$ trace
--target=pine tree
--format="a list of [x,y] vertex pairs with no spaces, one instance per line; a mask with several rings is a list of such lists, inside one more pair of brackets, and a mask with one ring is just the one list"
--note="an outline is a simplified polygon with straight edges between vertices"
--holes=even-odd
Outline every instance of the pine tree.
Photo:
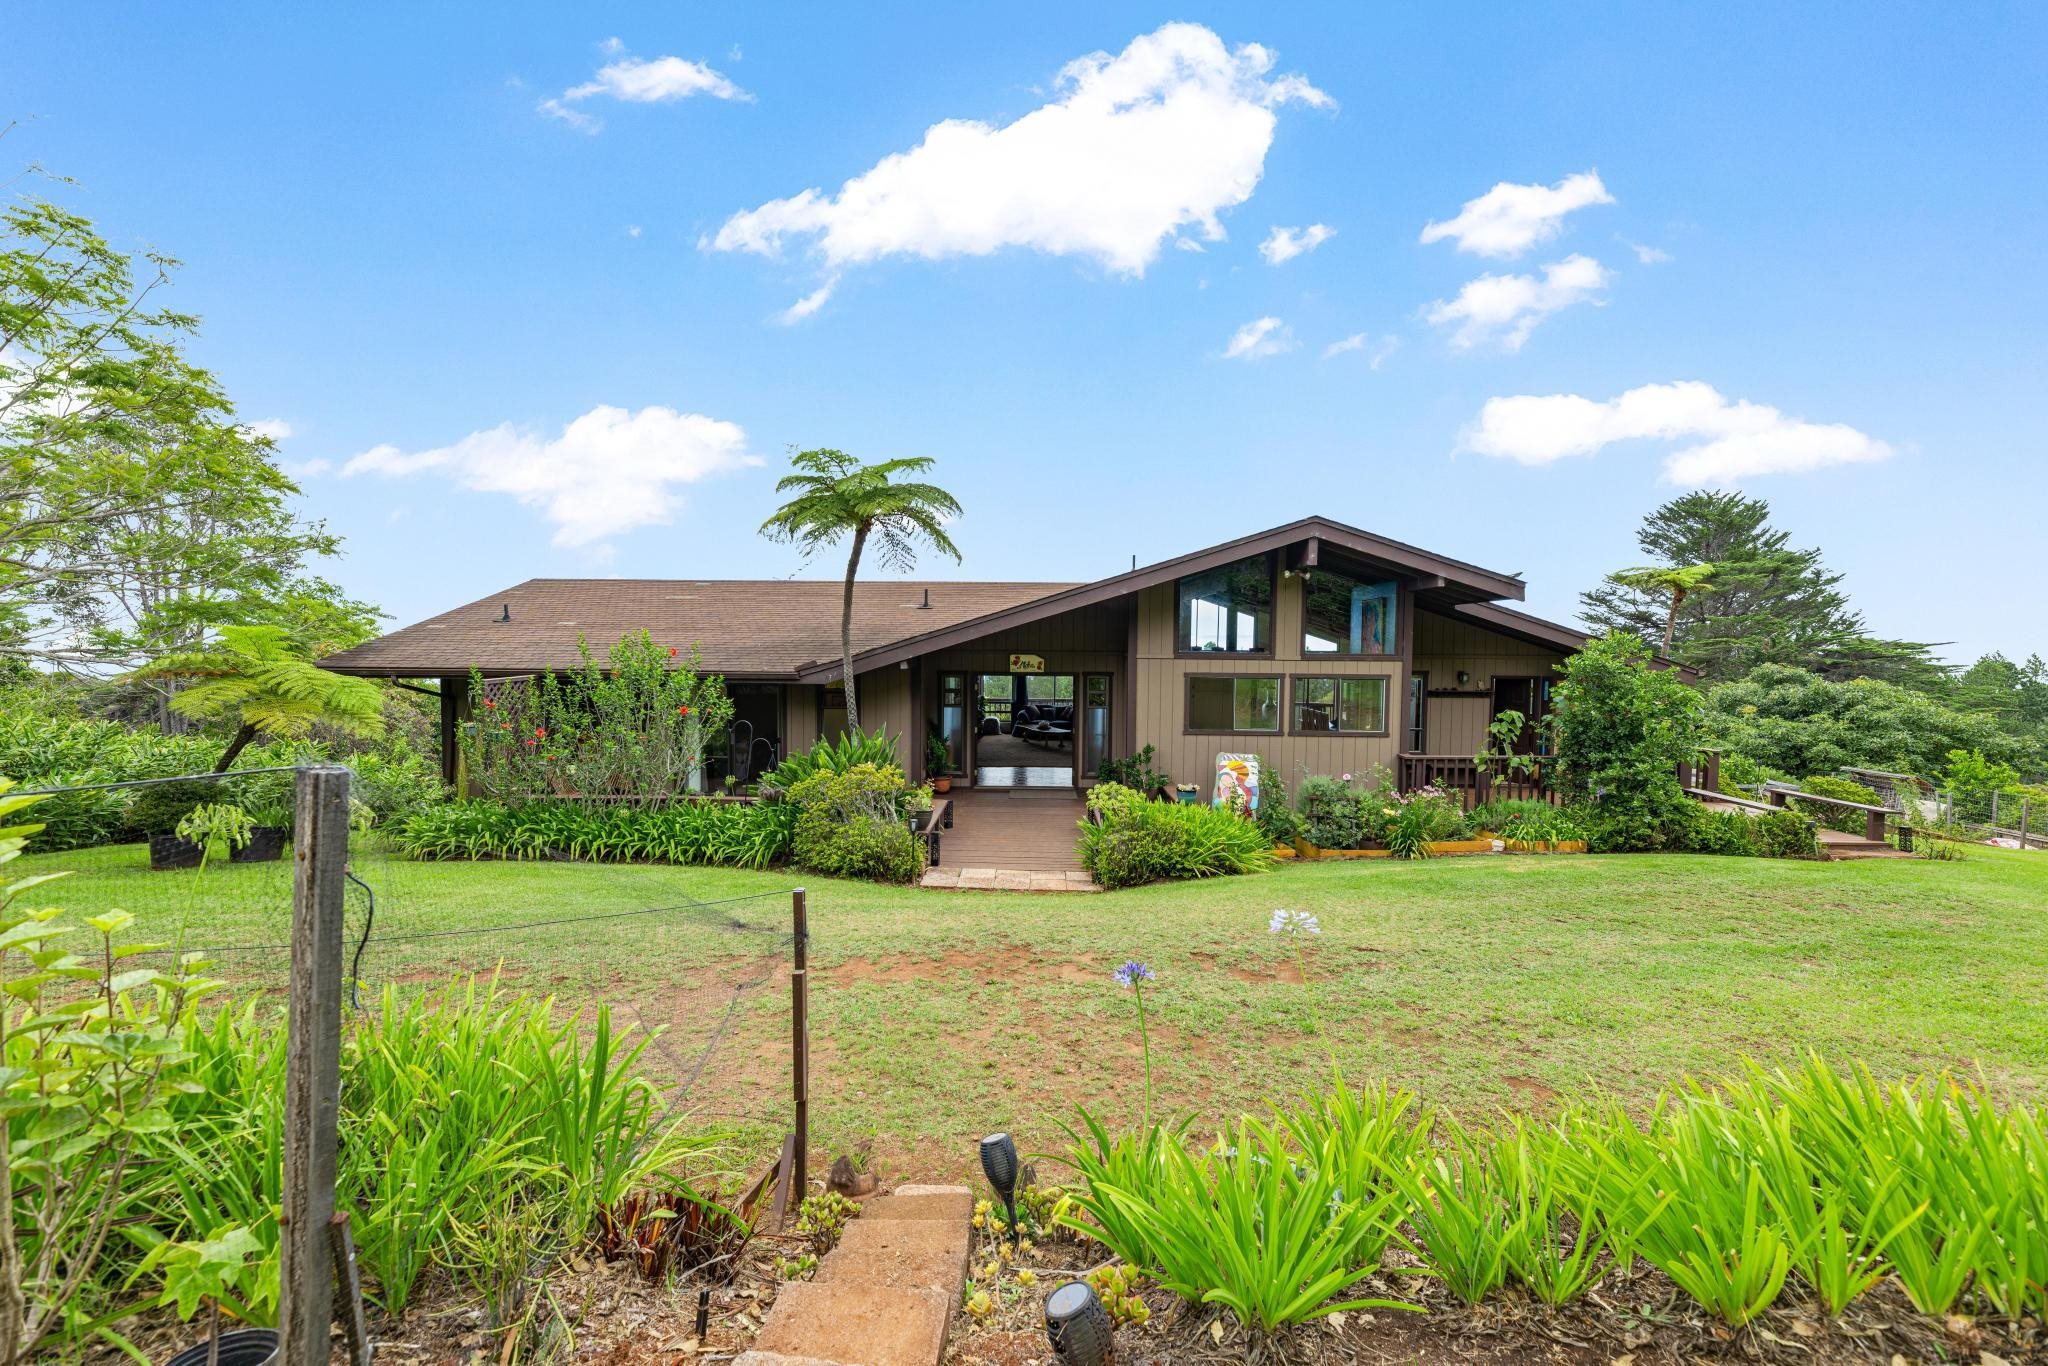
[[1768,503],[1739,493],[1701,490],[1672,499],[1646,517],[1636,539],[1643,553],[1662,567],[1715,566],[1711,594],[1690,594],[1674,608],[1668,588],[1611,581],[1582,594],[1582,616],[1595,632],[1626,630],[1654,642],[1670,632],[1670,654],[1712,682],[1738,677],[1762,662],[1793,664],[1830,678],[1875,677],[1914,686],[1928,686],[1941,676],[1927,644],[1873,638],[1839,586],[1844,576],[1828,569],[1817,548],[1793,548],[1788,533],[1771,526]]

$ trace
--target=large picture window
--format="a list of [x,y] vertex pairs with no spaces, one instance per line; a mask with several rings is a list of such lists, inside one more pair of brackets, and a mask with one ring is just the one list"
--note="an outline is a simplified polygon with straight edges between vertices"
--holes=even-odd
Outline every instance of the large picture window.
[[1293,730],[1298,734],[1385,735],[1388,729],[1387,705],[1389,680],[1383,676],[1349,677],[1304,676],[1293,679]]
[[1281,729],[1281,679],[1273,676],[1190,675],[1187,686],[1186,730],[1191,733],[1278,733]]
[[1256,556],[1207,572],[1182,578],[1178,583],[1178,650],[1183,653],[1272,653],[1274,575],[1270,556]]
[[1365,582],[1334,571],[1318,569],[1311,572],[1304,590],[1303,653],[1360,656],[1392,655],[1396,652],[1396,616],[1397,586],[1391,581]]

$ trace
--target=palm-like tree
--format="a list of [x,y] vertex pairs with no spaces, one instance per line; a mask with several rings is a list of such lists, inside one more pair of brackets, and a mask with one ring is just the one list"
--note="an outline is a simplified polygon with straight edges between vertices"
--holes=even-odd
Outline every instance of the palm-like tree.
[[232,718],[238,727],[214,771],[226,772],[245,747],[261,734],[281,738],[303,738],[317,722],[356,736],[375,736],[383,732],[383,691],[371,681],[323,671],[292,641],[282,627],[233,624],[222,628],[217,647],[169,656],[150,666],[148,673],[193,680],[170,700],[173,710],[196,719]]
[[841,627],[842,669],[848,727],[857,733],[860,728],[853,671],[851,635],[856,574],[869,540],[875,541],[883,567],[905,573],[914,567],[920,540],[959,562],[960,552],[945,532],[945,521],[962,511],[952,494],[928,482],[898,481],[901,476],[925,474],[935,463],[928,457],[895,459],[864,465],[845,452],[822,447],[793,455],[792,472],[778,481],[777,494],[794,494],[761,527],[762,533],[776,540],[798,544],[807,556],[850,535],[851,543],[845,572]]
[[1608,581],[1618,586],[1641,592],[1669,595],[1669,604],[1661,652],[1668,658],[1673,648],[1676,618],[1681,604],[1689,595],[1711,593],[1715,588],[1714,580],[1722,568],[1713,562],[1686,566],[1654,566],[1621,570],[1608,575]]

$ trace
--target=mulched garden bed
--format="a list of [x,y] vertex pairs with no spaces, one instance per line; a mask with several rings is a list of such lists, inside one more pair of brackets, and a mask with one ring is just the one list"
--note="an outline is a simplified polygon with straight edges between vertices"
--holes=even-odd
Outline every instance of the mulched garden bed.
[[[1428,1311],[1353,1311],[1268,1337],[1245,1332],[1228,1311],[1186,1306],[1177,1295],[1152,1285],[1141,1292],[1151,1320],[1117,1331],[1117,1366],[1236,1366],[1331,1366],[1346,1364],[1557,1363],[1561,1366],[1661,1366],[1665,1363],[1748,1362],[1835,1366],[1858,1364],[1976,1363],[1980,1366],[2048,1363],[2048,1332],[2032,1317],[2018,1324],[1954,1316],[1940,1323],[1918,1314],[1895,1284],[1885,1283],[1860,1298],[1835,1323],[1791,1281],[1772,1308],[1746,1327],[1733,1331],[1698,1307],[1661,1274],[1640,1261],[1630,1276],[1611,1273],[1585,1298],[1558,1311],[1506,1288],[1473,1309],[1462,1305],[1430,1279],[1399,1274],[1403,1254],[1390,1248],[1385,1270],[1353,1291],[1357,1298],[1405,1300]],[[1018,1263],[1033,1273],[1028,1287],[1005,1267],[986,1316],[960,1315],[947,1352],[948,1366],[1055,1366],[1041,1321],[1044,1295],[1101,1264],[1102,1248],[1065,1237],[1041,1241]],[[972,1265],[977,1275],[998,1252],[997,1241],[978,1234]]]

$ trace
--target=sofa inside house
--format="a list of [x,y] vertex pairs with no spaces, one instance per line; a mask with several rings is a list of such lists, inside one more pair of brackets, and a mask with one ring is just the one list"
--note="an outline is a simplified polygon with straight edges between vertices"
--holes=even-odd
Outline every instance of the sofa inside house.
[[1017,711],[1012,726],[1012,734],[1029,742],[1056,745],[1070,744],[1073,736],[1073,705],[1069,703],[1027,703]]

